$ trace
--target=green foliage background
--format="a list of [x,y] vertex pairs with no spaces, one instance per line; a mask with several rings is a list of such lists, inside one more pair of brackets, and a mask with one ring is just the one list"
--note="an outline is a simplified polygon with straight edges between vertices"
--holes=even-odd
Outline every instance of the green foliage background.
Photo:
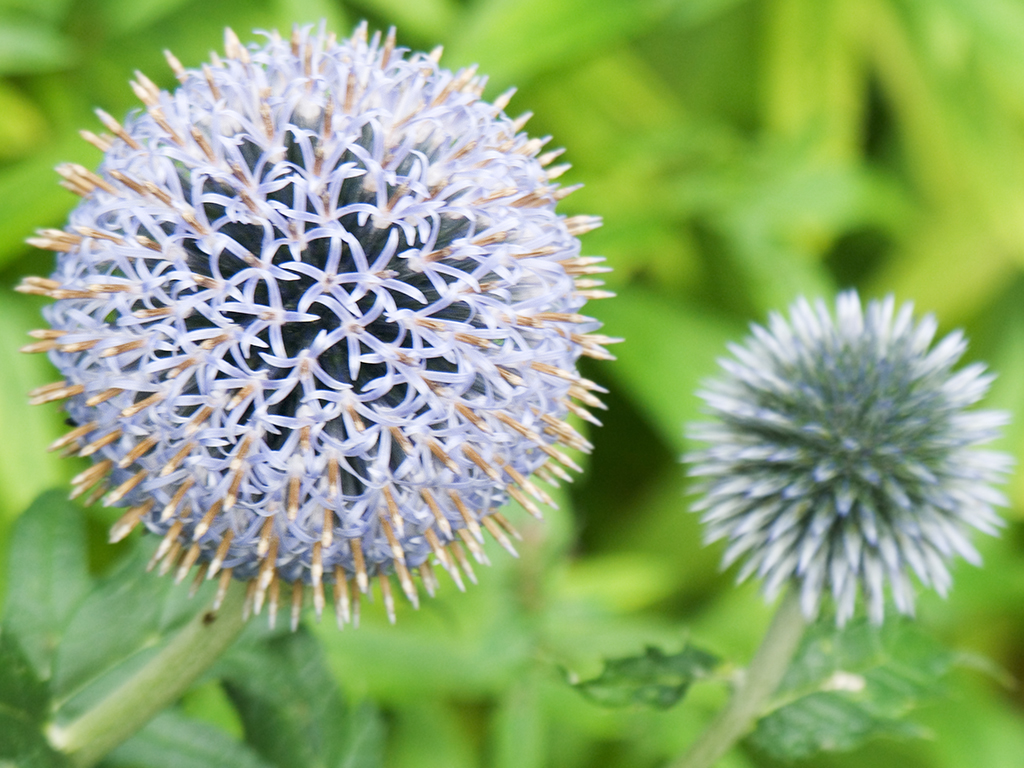
[[[867,298],[893,293],[939,315],[944,328],[965,327],[974,342],[969,356],[987,360],[999,375],[989,404],[1015,412],[1002,447],[1021,458],[1024,449],[1024,1],[1016,0],[234,0],[0,0],[0,469],[0,574],[20,562],[9,546],[11,525],[36,496],[82,468],[43,451],[62,429],[55,407],[28,408],[24,392],[56,378],[44,359],[17,354],[26,331],[39,325],[40,302],[7,290],[25,274],[49,274],[53,258],[22,243],[35,227],[61,227],[75,199],[57,185],[53,165],[68,160],[94,168],[100,154],[77,137],[78,128],[98,129],[94,105],[118,116],[136,106],[127,82],[137,67],[166,89],[175,85],[160,52],[169,47],[186,66],[198,66],[231,25],[246,41],[249,30],[324,19],[342,35],[364,17],[376,28],[397,24],[400,44],[419,50],[445,44],[444,64],[452,68],[475,62],[491,76],[488,98],[517,84],[510,112],[533,111],[532,135],[552,134],[574,167],[563,181],[588,185],[561,204],[563,212],[601,214],[606,226],[584,238],[585,252],[607,255],[618,297],[592,307],[609,334],[626,337],[617,362],[584,366],[584,373],[611,388],[605,426],[589,433],[597,447],[584,476],[558,496],[562,507],[539,526],[518,515],[527,539],[517,562],[493,547],[494,568],[477,570],[482,584],[459,596],[449,583],[417,613],[403,605],[396,628],[387,625],[379,605],[366,606],[359,631],[312,623],[296,640],[255,636],[219,670],[105,764],[123,766],[385,765],[395,768],[642,768],[659,765],[689,743],[725,697],[722,685],[701,685],[673,709],[603,708],[567,685],[563,672],[594,678],[607,657],[641,655],[648,644],[675,654],[690,641],[742,664],[756,644],[771,614],[752,587],[737,588],[718,568],[719,549],[701,549],[698,522],[686,512],[683,424],[700,413],[693,391],[729,340],[799,294],[831,296],[839,287],[857,286]],[[958,566],[951,598],[921,597],[919,624],[946,646],[986,661],[987,673],[960,669],[915,715],[917,740],[900,728],[849,753],[809,757],[804,766],[900,765],[906,768],[1019,768],[1024,754],[1024,695],[1009,681],[1024,674],[1024,478],[1023,474],[1010,484],[1009,526],[1001,539],[981,542],[985,569]],[[89,578],[107,578],[140,544],[105,545],[111,512],[92,508],[84,516]],[[776,765],[772,750],[754,738],[722,763],[733,768]],[[91,632],[88,615],[66,605],[61,616]],[[310,720],[309,707],[339,722]],[[156,641],[139,629],[138,649]]]

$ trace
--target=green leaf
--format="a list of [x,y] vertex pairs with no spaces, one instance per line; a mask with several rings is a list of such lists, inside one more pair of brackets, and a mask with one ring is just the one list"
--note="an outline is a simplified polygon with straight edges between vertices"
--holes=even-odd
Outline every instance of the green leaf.
[[0,765],[21,768],[58,768],[65,765],[63,759],[50,749],[43,735],[43,724],[48,713],[48,694],[45,686],[36,675],[31,664],[10,632],[0,631]]
[[4,612],[4,629],[16,637],[37,675],[43,680],[50,679],[54,652],[65,628],[78,605],[91,586],[86,553],[86,539],[82,512],[71,503],[63,491],[53,490],[41,495],[18,520],[14,527],[11,543],[9,593]]
[[221,730],[240,739],[243,737],[244,731],[240,718],[218,679],[208,679],[207,681],[194,686],[183,696],[179,706],[183,715],[215,725]]
[[710,674],[721,661],[715,656],[704,650],[687,645],[680,653],[668,655],[654,646],[647,646],[644,655],[606,660],[604,670],[596,679],[570,683],[593,702],[608,707],[624,707],[635,703],[659,709],[668,709],[680,701],[692,683]]
[[106,757],[103,765],[114,766],[161,768],[272,768],[252,748],[211,725],[185,716],[173,709],[159,715],[134,736]]
[[384,761],[385,725],[376,707],[368,702],[362,702],[348,715],[347,742],[345,752],[335,768],[379,768]]
[[[437,598],[424,601],[418,612],[400,603],[397,629],[388,624],[377,595],[373,605],[363,597],[361,625],[358,630],[340,632],[326,620],[314,630],[322,643],[335,678],[343,685],[351,683],[381,699],[407,701],[443,695],[484,698],[500,693],[516,678],[524,662],[534,653],[529,623],[523,620],[518,578],[514,577],[527,555],[520,561],[491,552],[492,567],[474,566],[479,583],[459,594],[446,574],[440,573],[441,585]],[[551,511],[544,525],[537,524],[532,540],[554,545],[562,534],[565,511]],[[564,497],[555,496],[563,504]]]
[[380,727],[373,709],[363,709],[351,714],[316,642],[304,629],[294,633],[236,646],[217,665],[214,672],[222,677],[227,692],[242,718],[247,741],[265,759],[282,768],[370,768],[379,764]]
[[924,702],[942,692],[942,680],[953,667],[956,658],[911,621],[893,620],[878,628],[864,620],[839,629],[823,621],[811,629],[780,687],[779,700],[773,712],[762,718],[750,739],[752,744],[778,760],[802,759],[822,751],[849,751],[878,736],[920,736],[927,732],[906,717]]
[[[62,703],[62,714],[69,717],[98,699],[155,653],[165,638],[206,605],[205,592],[201,592],[194,600],[188,600],[188,585],[175,585],[171,578],[145,572],[145,565],[156,542],[149,542],[152,546],[137,546],[134,553],[128,557],[82,601],[67,627],[54,661],[53,692]],[[213,585],[208,583],[203,590],[208,591]]]
[[927,732],[909,722],[902,722],[896,717],[880,716],[850,697],[832,693],[808,694],[797,702],[762,720],[752,738],[754,744],[775,758],[787,760],[805,759],[819,752],[844,752],[856,749],[869,739],[884,736],[911,738],[924,736]]

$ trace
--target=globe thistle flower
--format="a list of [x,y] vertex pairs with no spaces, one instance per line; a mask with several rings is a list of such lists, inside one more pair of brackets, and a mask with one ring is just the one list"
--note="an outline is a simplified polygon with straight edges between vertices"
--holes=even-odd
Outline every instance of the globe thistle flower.
[[609,296],[590,275],[606,271],[601,258],[581,256],[578,236],[601,223],[595,216],[558,216],[555,204],[573,190],[553,182],[568,166],[551,166],[559,151],[540,153],[547,139],[530,139],[504,112],[512,91],[489,103],[480,99],[486,81],[471,67],[454,73],[439,67],[440,49],[428,55],[396,48],[394,32],[368,40],[365,23],[346,41],[308,27],[246,47],[227,29],[226,56],[192,71],[166,53],[181,87],[163,92],[140,72],[131,86],[145,106],[122,123],[97,110],[111,135],[82,134],[105,153],[96,173],[73,164],[60,167],[64,185],[83,197],[64,230],[42,230],[32,244],[59,252],[52,277],[26,279],[20,290],[56,299],[28,351],[46,351],[64,378],[30,393],[33,404],[61,400],[74,428],[52,445],[95,461],[72,480],[74,495],[129,507],[110,535],[120,540],[139,523],[162,538],[151,563],[182,578],[198,563],[198,580],[220,574],[221,596],[231,577],[248,581],[251,608],[275,616],[281,581],[292,584],[292,624],[297,623],[305,587],[311,584],[318,617],[324,604],[324,582],[333,582],[339,625],[350,619],[371,578],[378,577],[390,618],[395,614],[389,575],[394,574],[411,603],[419,604],[413,570],[431,595],[436,585],[430,560],[443,566],[462,589],[461,572],[474,579],[465,550],[484,563],[483,529],[514,554],[509,522],[496,510],[512,498],[537,517],[551,499],[531,478],[553,480],[579,468],[558,444],[586,451],[591,445],[564,419],[570,413],[597,423],[583,405],[600,407],[596,385],[576,373],[580,355],[609,359],[594,320],[579,313],[586,300]]
[[731,358],[719,361],[726,375],[700,392],[716,422],[693,425],[690,436],[709,445],[687,456],[704,497],[692,507],[703,514],[707,542],[727,538],[724,566],[743,560],[739,581],[757,574],[770,598],[791,581],[799,589],[803,614],[813,619],[826,593],[833,595],[839,625],[852,616],[858,591],[867,599],[870,617],[877,623],[883,620],[886,590],[900,613],[913,614],[915,596],[909,574],[944,596],[952,583],[947,564],[958,555],[977,565],[980,557],[967,536],[971,528],[993,535],[1002,523],[992,507],[1007,503],[993,487],[1010,468],[1009,456],[977,448],[998,436],[1005,413],[967,409],[983,397],[992,379],[979,363],[952,371],[967,346],[960,331],[931,346],[938,323],[929,315],[915,322],[910,302],[895,313],[894,298],[871,302],[864,313],[855,291],[838,295],[834,319],[824,302],[796,301],[788,319],[773,313],[766,328],[755,325],[744,345],[730,345]]

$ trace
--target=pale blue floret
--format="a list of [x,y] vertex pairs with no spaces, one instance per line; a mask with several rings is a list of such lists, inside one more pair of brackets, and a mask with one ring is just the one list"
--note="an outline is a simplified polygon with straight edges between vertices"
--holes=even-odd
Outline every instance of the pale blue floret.
[[915,322],[909,302],[896,311],[893,297],[870,302],[864,312],[855,291],[839,294],[833,317],[824,302],[796,301],[787,318],[773,313],[766,328],[755,325],[745,344],[729,346],[733,357],[719,361],[726,374],[699,392],[715,421],[690,426],[690,436],[708,446],[686,456],[702,497],[692,508],[703,513],[706,541],[727,540],[724,565],[742,561],[739,580],[757,575],[768,598],[795,580],[806,617],[816,616],[826,593],[833,597],[840,625],[853,616],[858,591],[864,595],[872,621],[883,621],[887,590],[898,612],[912,614],[915,605],[911,575],[944,596],[952,583],[948,563],[957,555],[977,564],[980,559],[968,536],[972,528],[994,535],[1003,523],[993,508],[1007,503],[993,485],[1002,481],[1012,465],[1008,455],[979,448],[997,437],[1007,413],[967,409],[983,398],[993,378],[977,363],[952,371],[967,345],[958,331],[931,346],[938,325],[930,314]]
[[[60,255],[53,279],[71,294],[45,311],[63,345],[98,339],[89,349],[49,353],[70,386],[84,385],[66,408],[77,425],[96,424],[80,444],[120,430],[120,437],[95,451],[94,461],[112,461],[112,489],[142,473],[143,479],[113,503],[146,505],[143,524],[161,536],[180,521],[183,546],[199,545],[198,562],[209,562],[229,530],[233,538],[222,565],[242,579],[255,577],[267,552],[266,519],[271,519],[277,573],[284,581],[310,580],[315,546],[328,579],[339,564],[349,576],[356,571],[352,542],[360,542],[368,574],[392,572],[396,556],[388,525],[410,569],[432,553],[424,532],[432,528],[444,545],[509,501],[509,486],[546,499],[527,479],[546,462],[562,459],[550,421],[564,418],[581,388],[575,361],[593,345],[581,336],[599,325],[577,313],[586,300],[566,265],[580,256],[578,234],[599,224],[595,217],[561,217],[540,146],[498,107],[479,99],[485,79],[441,69],[433,57],[367,39],[363,30],[340,43],[307,27],[289,41],[268,33],[264,44],[240,48],[203,70],[181,70],[176,92],[161,91],[123,126],[131,141],[114,139],[97,173],[115,189],[98,188],[73,211],[68,232],[84,233],[80,246]],[[131,450],[152,437],[156,445],[129,461]],[[438,521],[423,493],[434,499],[443,519]],[[201,520],[220,503],[204,531]]]

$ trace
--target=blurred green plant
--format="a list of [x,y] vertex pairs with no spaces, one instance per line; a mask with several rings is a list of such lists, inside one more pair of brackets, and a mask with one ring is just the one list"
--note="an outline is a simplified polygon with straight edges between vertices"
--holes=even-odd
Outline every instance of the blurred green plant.
[[[552,133],[574,167],[563,180],[588,184],[564,203],[565,213],[601,213],[607,225],[587,238],[587,249],[608,256],[619,298],[595,309],[610,334],[627,337],[616,363],[584,372],[612,390],[604,427],[589,434],[597,447],[583,479],[557,496],[562,509],[541,526],[526,523],[522,561],[497,556],[466,596],[446,591],[392,627],[371,609],[356,633],[317,625],[289,640],[254,627],[238,655],[105,760],[109,766],[284,766],[283,744],[322,744],[327,765],[522,768],[652,768],[684,750],[722,703],[721,685],[696,685],[671,709],[601,707],[564,684],[559,666],[596,678],[605,660],[639,655],[647,645],[680,649],[685,638],[730,660],[748,659],[770,617],[757,594],[717,573],[718,552],[701,550],[695,516],[685,514],[682,424],[699,416],[695,385],[712,371],[725,341],[801,293],[830,296],[840,287],[857,287],[866,298],[891,292],[969,332],[975,354],[1001,373],[988,404],[1020,414],[1024,393],[1024,4],[1018,0],[424,0],[132,0],[0,0],[0,271],[8,288],[24,274],[46,274],[50,257],[23,244],[36,227],[62,226],[75,198],[57,186],[53,166],[66,160],[93,167],[99,156],[75,132],[95,127],[95,105],[117,116],[135,105],[127,82],[138,67],[165,89],[175,84],[160,52],[168,47],[189,67],[206,58],[228,24],[240,31],[322,18],[341,33],[365,17],[376,27],[397,23],[400,44],[422,49],[444,42],[446,66],[478,62],[492,77],[486,98],[518,85],[512,109],[536,111],[532,133]],[[0,656],[1,763],[28,723],[52,717],[52,691],[69,691],[106,669],[138,663],[201,606],[162,580],[118,583],[123,558],[145,558],[148,541],[110,550],[103,541],[111,519],[102,510],[71,511],[54,495],[40,499],[60,523],[33,535],[33,516],[14,522],[37,496],[78,470],[43,451],[61,427],[53,410],[28,410],[23,392],[54,379],[45,361],[14,352],[37,321],[41,303],[6,292],[0,312],[0,591],[7,595]],[[945,676],[946,697],[925,696],[914,718],[931,737],[912,741],[875,726],[843,743],[855,751],[802,757],[811,741],[770,742],[780,720],[801,721],[801,698],[779,708],[722,766],[772,768],[785,756],[818,768],[897,763],[911,768],[1018,767],[1024,748],[1024,698],[987,677],[960,670]],[[1011,674],[1024,672],[1024,564],[1020,520],[1024,475],[1011,484],[1011,526],[1002,539],[982,543],[986,569],[959,568],[950,601],[921,597],[920,627],[947,647],[982,653]],[[273,710],[264,693],[274,680],[267,657],[289,671],[312,642],[320,648]],[[346,724],[332,746],[316,740],[324,725],[306,705],[313,698]],[[1000,447],[1024,457],[1024,419],[1017,417]],[[861,711],[883,722],[911,700]],[[37,741],[32,765],[61,764]]]

